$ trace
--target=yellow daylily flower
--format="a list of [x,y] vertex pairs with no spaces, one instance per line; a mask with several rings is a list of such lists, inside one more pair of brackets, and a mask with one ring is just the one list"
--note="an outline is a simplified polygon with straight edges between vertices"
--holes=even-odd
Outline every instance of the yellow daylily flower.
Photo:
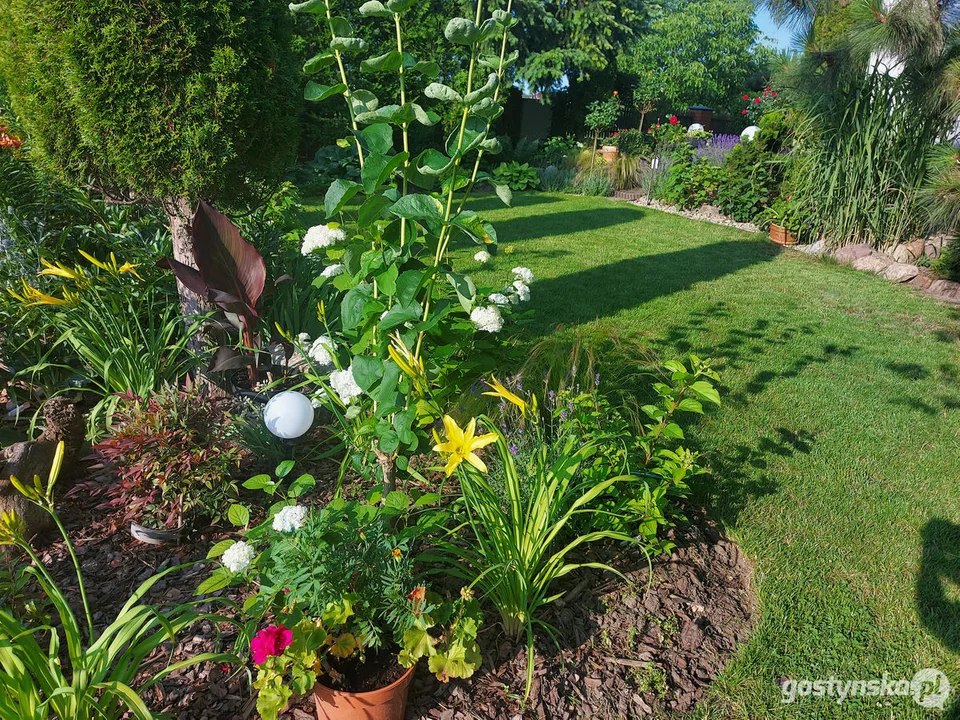
[[418,357],[406,347],[398,333],[394,333],[391,337],[391,344],[388,349],[389,356],[400,368],[405,374],[413,380],[419,386],[422,381],[426,379],[426,373],[425,366],[421,358]]
[[12,290],[8,289],[8,293],[26,307],[32,307],[44,305],[55,306],[68,306],[75,305],[78,300],[76,295],[64,290],[64,298],[59,298],[46,294],[39,290],[27,284],[25,280],[21,280],[23,287],[22,294],[18,294]]
[[79,253],[92,264],[109,273],[115,276],[124,273],[128,273],[132,274],[142,281],[144,279],[135,271],[138,266],[127,262],[120,266],[113,252],[110,253],[110,259],[109,263],[100,260],[80,249]]
[[57,276],[77,282],[85,280],[85,276],[81,268],[72,269],[59,262],[51,263],[45,259],[41,259],[41,263],[45,269],[40,271],[37,275],[46,276]]
[[447,442],[442,442],[435,429],[434,436],[436,444],[432,450],[448,457],[445,472],[447,477],[451,476],[461,463],[465,461],[472,466],[482,472],[487,472],[487,467],[474,452],[497,441],[497,435],[492,433],[476,437],[476,419],[471,419],[466,428],[462,430],[451,416],[445,414],[443,421],[447,438]]
[[526,415],[529,408],[527,402],[509,390],[499,381],[495,377],[491,377],[492,381],[484,383],[491,388],[492,392],[486,392],[482,394],[488,396],[497,397],[509,402],[519,407],[523,415]]

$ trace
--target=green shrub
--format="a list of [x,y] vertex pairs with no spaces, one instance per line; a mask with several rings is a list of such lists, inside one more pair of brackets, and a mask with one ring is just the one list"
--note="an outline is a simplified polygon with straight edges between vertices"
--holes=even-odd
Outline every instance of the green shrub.
[[572,192],[574,180],[577,174],[572,170],[565,170],[551,165],[540,170],[540,178],[541,182],[540,189],[545,192],[561,193],[568,192]]
[[130,520],[158,527],[191,529],[199,526],[201,520],[213,523],[225,521],[230,507],[238,498],[238,486],[231,476],[237,472],[241,457],[240,449],[226,440],[228,434],[226,423],[229,400],[213,397],[200,390],[183,391],[170,387],[147,397],[125,396],[114,417],[115,431],[93,448],[108,470],[117,474],[117,482],[105,491],[112,503],[121,506]]
[[537,170],[526,163],[522,164],[513,161],[509,163],[503,163],[494,170],[494,177],[499,184],[508,186],[511,190],[518,191],[537,188],[541,182]]
[[683,209],[692,209],[717,202],[724,174],[723,170],[710,162],[692,157],[686,157],[674,163],[669,171],[664,189],[664,200]]
[[553,166],[560,169],[572,167],[581,146],[573,135],[551,137],[544,141],[540,154],[539,163],[541,167]]
[[629,156],[648,156],[653,149],[654,141],[650,133],[646,133],[638,129],[629,129],[620,132],[614,139],[615,143],[620,153]]
[[595,170],[589,170],[577,174],[572,187],[574,193],[586,196],[603,197],[607,197],[613,194],[615,189],[614,182],[609,169],[599,168]]
[[944,248],[940,257],[932,264],[931,268],[945,278],[956,282],[960,282],[960,241],[957,237],[953,237]]

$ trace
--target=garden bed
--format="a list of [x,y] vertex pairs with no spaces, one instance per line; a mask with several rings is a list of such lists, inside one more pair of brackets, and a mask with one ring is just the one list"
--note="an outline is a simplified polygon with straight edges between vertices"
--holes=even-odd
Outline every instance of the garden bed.
[[[559,649],[545,636],[538,639],[536,674],[527,713],[543,718],[624,717],[659,711],[668,714],[687,713],[750,631],[755,615],[751,563],[707,521],[698,516],[693,524],[671,533],[678,549],[652,562],[653,577],[644,556],[624,549],[617,558],[601,557],[624,573],[626,581],[591,570],[567,578],[567,600],[548,607],[543,616],[558,629]],[[97,625],[109,623],[131,592],[143,581],[160,569],[202,559],[217,535],[209,534],[179,548],[152,547],[132,541],[117,513],[105,514],[93,502],[66,502],[63,515],[83,565]],[[420,666],[411,691],[408,718],[516,717],[522,714],[519,700],[523,694],[526,657],[523,646],[506,640],[489,610],[479,639],[484,657],[483,667],[469,680],[441,684]],[[198,720],[255,717],[255,703],[243,671],[207,664],[174,674],[159,683],[144,698],[152,708],[183,720]],[[202,622],[176,649],[175,660],[218,649],[229,651],[237,634],[227,623]],[[194,587],[209,574],[209,568],[198,566],[158,583],[149,601],[172,604],[189,600]],[[64,560],[62,542],[43,547],[40,553],[64,587],[75,588],[69,563]],[[280,717],[295,720],[312,717],[312,698],[303,698]],[[228,589],[227,598],[240,602],[242,593]]]

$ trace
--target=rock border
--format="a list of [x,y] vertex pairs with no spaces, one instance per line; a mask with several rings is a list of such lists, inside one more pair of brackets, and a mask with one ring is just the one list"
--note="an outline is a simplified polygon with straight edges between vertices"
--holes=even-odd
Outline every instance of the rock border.
[[[939,278],[927,268],[916,265],[915,261],[924,258],[935,259],[939,258],[948,240],[946,235],[940,234],[935,236],[897,245],[885,253],[876,250],[868,244],[849,245],[833,250],[822,240],[806,245],[782,246],[786,249],[816,257],[831,257],[839,263],[863,272],[872,273],[892,282],[909,286],[937,300],[960,306],[960,283]],[[674,206],[647,199],[644,193],[637,191],[617,191],[613,199],[630,202],[635,205],[718,225],[735,228],[748,232],[761,233],[760,228],[753,224],[736,222],[723,215],[713,206],[704,206],[692,211],[682,210]]]

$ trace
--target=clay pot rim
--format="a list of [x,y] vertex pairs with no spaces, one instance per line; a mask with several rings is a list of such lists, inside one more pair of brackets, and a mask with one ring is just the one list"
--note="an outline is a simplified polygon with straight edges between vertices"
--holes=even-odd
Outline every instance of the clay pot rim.
[[409,668],[395,681],[389,685],[377,689],[361,692],[353,692],[334,689],[317,682],[314,688],[314,693],[316,693],[318,688],[322,687],[326,691],[335,695],[343,695],[359,697],[367,696],[387,692],[404,682],[416,669],[416,665]]

